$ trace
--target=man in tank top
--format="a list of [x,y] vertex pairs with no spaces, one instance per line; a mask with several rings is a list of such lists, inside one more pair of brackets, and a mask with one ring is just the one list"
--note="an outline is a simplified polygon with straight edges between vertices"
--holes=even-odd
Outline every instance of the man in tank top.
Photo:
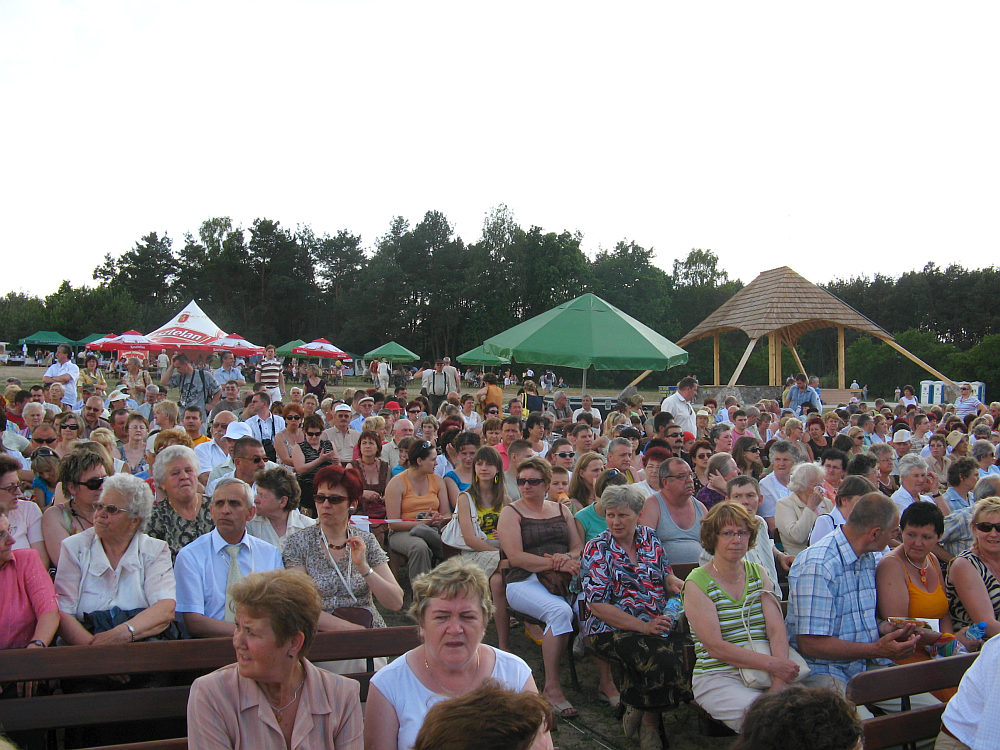
[[638,523],[654,529],[664,549],[669,564],[697,562],[701,551],[700,538],[701,519],[707,511],[704,505],[694,498],[694,474],[685,460],[675,457],[664,461],[659,467],[660,491],[647,498]]

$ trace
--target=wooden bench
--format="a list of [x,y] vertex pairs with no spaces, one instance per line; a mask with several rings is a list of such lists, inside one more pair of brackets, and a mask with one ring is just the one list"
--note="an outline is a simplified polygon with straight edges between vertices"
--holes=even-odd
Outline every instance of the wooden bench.
[[[235,653],[230,638],[135,643],[124,646],[70,646],[33,650],[16,649],[0,651],[0,672],[6,681],[50,680],[104,676],[111,674],[205,673],[235,662]],[[100,692],[46,695],[0,701],[0,732],[82,726],[131,721],[185,718],[190,684],[172,686],[129,689]],[[367,630],[317,633],[307,657],[314,662],[366,658],[368,671],[348,676],[361,682],[361,700],[366,700],[375,657],[397,657],[420,644],[417,627],[398,627]],[[185,747],[178,743],[168,747]]]
[[847,698],[856,704],[869,706],[880,701],[904,698],[903,711],[874,717],[863,722],[864,747],[868,750],[876,750],[901,745],[912,745],[917,742],[934,738],[938,735],[945,703],[909,710],[909,696],[917,692],[923,693],[957,686],[965,672],[979,654],[968,654],[862,672],[851,679],[846,688]]

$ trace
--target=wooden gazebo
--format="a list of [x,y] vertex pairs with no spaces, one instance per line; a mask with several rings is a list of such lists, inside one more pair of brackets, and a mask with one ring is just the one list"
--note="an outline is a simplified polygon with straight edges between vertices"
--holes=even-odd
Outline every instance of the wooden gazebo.
[[807,372],[794,346],[802,335],[813,330],[834,327],[838,333],[838,388],[846,389],[845,346],[845,328],[866,333],[884,342],[939,379],[953,385],[951,380],[897,343],[889,333],[833,295],[805,279],[787,266],[766,270],[676,343],[682,347],[712,335],[714,344],[714,383],[720,386],[720,333],[739,329],[751,339],[729,381],[728,386],[735,385],[758,341],[766,335],[769,349],[769,385],[782,385],[782,345],[788,346],[801,372]]

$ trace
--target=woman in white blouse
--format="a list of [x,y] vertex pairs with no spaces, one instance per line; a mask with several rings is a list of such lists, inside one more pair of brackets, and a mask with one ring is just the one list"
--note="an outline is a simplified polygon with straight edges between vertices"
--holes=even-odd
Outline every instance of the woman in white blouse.
[[170,626],[174,617],[175,585],[169,549],[166,543],[143,533],[152,509],[152,493],[145,482],[129,474],[116,474],[104,480],[100,497],[94,505],[94,526],[63,540],[55,581],[55,586],[60,614],[60,635],[70,645],[103,645],[134,642],[158,635]]
[[315,524],[316,520],[305,516],[298,509],[301,492],[297,479],[288,469],[280,467],[258,472],[255,477],[256,495],[255,501],[256,507],[255,517],[247,523],[247,532],[283,550],[286,539],[295,532]]
[[796,555],[808,546],[811,533],[818,517],[832,512],[835,506],[826,496],[824,490],[825,473],[822,467],[813,463],[800,463],[793,470],[787,486],[793,493],[776,502],[775,523],[786,554]]

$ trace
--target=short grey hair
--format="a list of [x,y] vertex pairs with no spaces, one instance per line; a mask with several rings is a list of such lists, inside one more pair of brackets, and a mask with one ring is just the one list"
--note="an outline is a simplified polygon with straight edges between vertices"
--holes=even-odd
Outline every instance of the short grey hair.
[[24,405],[22,412],[22,417],[27,416],[32,412],[38,412],[43,415],[46,411],[44,407],[41,403],[35,402],[29,402]]
[[645,496],[640,489],[631,485],[614,485],[606,488],[600,498],[601,507],[606,511],[611,508],[626,507],[637,515],[642,511],[645,501]]
[[102,484],[101,502],[104,502],[105,495],[110,491],[120,495],[128,504],[128,511],[130,515],[140,520],[138,531],[143,533],[146,529],[153,505],[153,495],[147,483],[141,479],[133,475],[125,473],[116,473],[106,478]]
[[788,489],[795,493],[804,492],[825,481],[825,472],[823,468],[815,463],[804,462],[795,466],[791,474],[788,484]]
[[790,454],[796,463],[801,462],[801,454],[790,441],[784,440],[780,440],[773,443],[769,450],[769,459],[772,463],[777,454],[785,453]]
[[927,468],[927,463],[919,456],[911,454],[907,454],[900,459],[898,469],[900,477],[907,476],[917,470],[922,470],[926,472]]
[[1000,496],[1000,475],[992,475],[979,479],[973,490],[973,494],[974,502],[993,496]]
[[972,444],[971,451],[972,458],[979,459],[986,456],[996,457],[996,452],[992,443],[988,440],[977,440]]
[[147,385],[145,390],[147,394],[151,393],[155,395],[159,393],[159,388],[155,383]]
[[616,437],[609,442],[607,451],[609,455],[612,450],[618,447],[627,446],[630,450],[632,447],[632,443],[630,439],[621,437]]
[[895,452],[891,445],[884,443],[874,443],[869,447],[868,452],[880,459],[887,457],[895,457]]
[[218,480],[212,492],[216,494],[223,488],[234,485],[240,487],[243,493],[245,504],[249,507],[254,506],[253,494],[250,485],[244,481],[234,476],[229,476]]
[[727,469],[738,468],[737,464],[730,453],[724,452],[719,452],[712,455],[707,465],[707,473],[709,476],[713,473],[718,473],[722,475],[729,473]]
[[194,467],[197,473],[200,473],[200,463],[194,451],[189,447],[182,445],[172,445],[162,450],[155,458],[152,471],[154,483],[161,488],[169,467],[174,461],[184,460]]
[[557,400],[561,397],[565,397],[566,393],[562,390],[558,390],[553,393],[553,401]]

